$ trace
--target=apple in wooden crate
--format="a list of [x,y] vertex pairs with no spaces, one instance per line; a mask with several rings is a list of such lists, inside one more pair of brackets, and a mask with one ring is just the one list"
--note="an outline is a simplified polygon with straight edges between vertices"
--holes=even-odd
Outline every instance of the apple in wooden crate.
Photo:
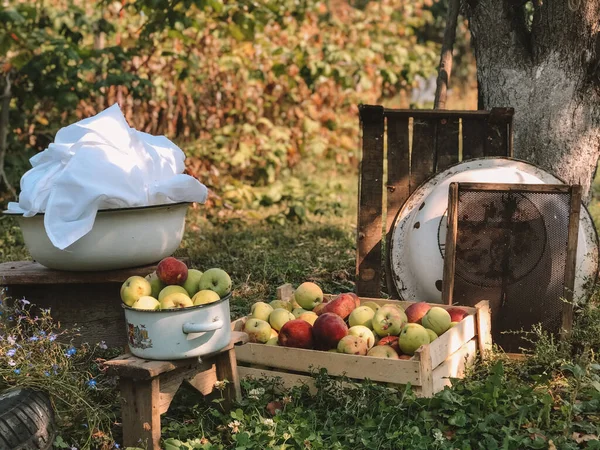
[[409,323],[403,328],[398,340],[398,345],[402,353],[409,355],[414,355],[415,351],[422,346],[430,343],[430,339],[429,334],[425,328],[421,325],[413,323]]
[[270,314],[274,309],[272,306],[264,302],[256,302],[251,306],[251,310],[250,317],[260,319],[268,322]]
[[295,319],[287,322],[283,325],[279,333],[278,339],[278,343],[280,346],[297,348],[309,349],[313,348],[313,340],[312,325],[301,319]]
[[367,349],[370,349],[375,343],[375,337],[372,331],[368,327],[361,325],[357,325],[349,327],[348,334],[359,337],[365,340],[367,344]]
[[457,307],[452,307],[445,310],[450,314],[451,322],[459,322],[463,320],[468,314],[463,308]]
[[380,337],[391,335],[399,335],[406,322],[406,314],[394,305],[385,305],[379,308],[372,319],[373,329]]
[[313,334],[315,347],[322,350],[328,350],[336,347],[341,339],[348,334],[348,327],[341,317],[332,313],[327,312],[320,315],[315,322],[313,326]]
[[335,298],[326,304],[324,312],[329,313],[333,313],[337,315],[343,319],[345,319],[356,309],[357,305],[356,296],[348,293],[344,293],[339,295]]
[[399,355],[390,345],[386,345],[375,346],[368,351],[367,356],[383,358],[392,359],[399,359]]
[[310,282],[304,282],[295,290],[294,294],[294,298],[298,305],[302,308],[306,310],[311,310],[318,304],[322,302],[323,298],[323,293],[320,287],[314,283]]
[[349,326],[352,327],[358,325],[365,326],[372,330],[372,320],[375,314],[374,310],[367,306],[360,306],[352,311],[349,316],[348,319]]
[[409,323],[416,323],[421,324],[421,320],[424,315],[431,309],[431,306],[425,302],[418,302],[412,304],[406,308],[405,312]]
[[271,327],[268,322],[259,319],[253,318],[249,318],[244,325],[243,331],[248,334],[248,338],[249,342],[262,343],[267,343],[271,338]]
[[337,351],[340,353],[355,355],[366,355],[368,351],[368,346],[366,340],[358,336],[349,334],[343,337],[338,343],[337,347]]
[[393,336],[389,335],[391,336],[386,336],[380,339],[377,343],[378,347],[380,345],[386,345],[392,347],[399,355],[402,353],[399,347],[398,343],[399,337],[397,336]]
[[424,327],[432,330],[439,336],[449,329],[452,321],[449,313],[444,309],[440,307],[432,307],[422,318],[421,322]]
[[279,332],[286,322],[296,319],[295,318],[292,313],[286,309],[278,308],[273,310],[269,317],[269,322],[272,328]]

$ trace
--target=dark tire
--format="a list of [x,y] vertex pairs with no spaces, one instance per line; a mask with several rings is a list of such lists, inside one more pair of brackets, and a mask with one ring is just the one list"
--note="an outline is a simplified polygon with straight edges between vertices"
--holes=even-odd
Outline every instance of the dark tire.
[[54,413],[48,397],[39,391],[28,389],[14,388],[0,394],[0,450],[44,450],[52,448],[54,436]]

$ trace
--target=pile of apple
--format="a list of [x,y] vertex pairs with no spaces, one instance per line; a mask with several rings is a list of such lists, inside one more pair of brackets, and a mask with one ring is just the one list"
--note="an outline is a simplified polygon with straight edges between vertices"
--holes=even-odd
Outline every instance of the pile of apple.
[[300,348],[395,359],[410,359],[421,346],[430,343],[469,314],[460,307],[444,308],[432,306],[424,302],[413,303],[405,310],[398,304],[387,304],[382,306],[370,300],[361,305],[360,299],[354,293],[344,293],[328,301],[323,299],[323,293],[319,286],[310,282],[304,282],[295,291],[292,301],[275,300],[269,303],[259,302],[252,305],[251,313],[244,326],[244,330],[249,336],[250,342],[262,343],[270,345]]
[[189,269],[185,263],[173,257],[167,257],[160,261],[155,272],[150,273],[146,277],[132,276],[123,283],[120,292],[121,299],[126,305],[136,309],[149,310],[159,310],[179,308],[183,308],[216,302],[231,292],[232,284],[230,276],[223,270],[219,268],[211,268],[204,272],[194,269]]

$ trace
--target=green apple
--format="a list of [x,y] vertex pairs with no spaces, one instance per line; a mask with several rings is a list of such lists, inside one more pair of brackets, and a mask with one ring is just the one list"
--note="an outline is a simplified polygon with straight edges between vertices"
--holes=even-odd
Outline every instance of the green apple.
[[294,315],[289,311],[283,308],[277,308],[270,314],[269,321],[271,327],[277,331],[280,331],[284,324],[291,320],[295,319]]
[[434,330],[426,329],[429,335],[430,339],[430,343],[434,341],[434,340],[438,338],[438,335],[433,331]]
[[450,328],[451,321],[451,317],[449,313],[444,309],[440,307],[433,307],[428,310],[421,320],[421,322],[424,327],[432,330],[439,336],[441,335]]
[[372,320],[376,312],[368,306],[360,306],[352,311],[348,319],[349,325],[351,327],[358,325],[362,325],[371,329],[373,328],[372,324]]
[[306,310],[312,310],[318,303],[322,302],[323,298],[323,293],[320,287],[314,283],[310,282],[304,282],[295,290],[294,294],[294,298],[297,303]]
[[276,330],[272,329],[271,330],[270,338],[278,338],[279,333]]
[[449,329],[450,328],[451,328],[457,325],[458,325],[459,322],[451,322],[450,325]]
[[157,297],[159,301],[162,301],[165,297],[174,293],[180,293],[184,294],[189,297],[187,290],[185,290],[182,286],[176,285],[169,285],[162,289]]
[[186,281],[183,283],[182,287],[187,291],[189,296],[192,297],[199,291],[199,281],[203,274],[204,273],[196,269],[188,269],[188,275]]
[[262,343],[267,343],[271,338],[271,326],[265,321],[259,319],[251,318],[246,321],[243,331],[248,334],[249,342]]
[[160,305],[161,309],[169,309],[190,307],[193,306],[193,302],[186,293],[176,292],[166,296],[160,301]]
[[422,346],[430,343],[430,335],[424,327],[415,323],[408,323],[403,329],[398,340],[398,346],[403,353],[409,355],[413,355],[418,348]]
[[374,357],[392,359],[400,359],[397,353],[391,346],[387,345],[379,345],[372,348],[368,351],[367,356]]
[[312,325],[314,325],[315,322],[319,316],[315,313],[311,311],[302,314],[297,318],[304,320]]
[[366,341],[361,337],[354,335],[345,335],[339,342],[336,350],[340,353],[356,355],[366,355],[368,351],[368,346]]
[[396,307],[393,305],[384,305],[376,311],[372,320],[373,330],[381,337],[392,335],[398,336],[406,323],[406,315]]
[[375,337],[372,331],[368,327],[361,325],[357,325],[349,327],[348,334],[362,338],[367,344],[367,350],[373,347],[375,343]]
[[193,305],[199,305],[212,303],[220,300],[221,297],[215,292],[211,290],[201,290],[196,293],[192,299]]
[[143,296],[135,302],[132,306],[132,308],[146,310],[160,310],[160,302],[153,297],[149,296]]
[[292,314],[297,318],[304,313],[309,312],[302,308],[296,308],[292,310]]
[[251,310],[250,317],[260,319],[268,322],[270,314],[273,310],[272,306],[264,302],[256,302],[251,306]]
[[275,337],[271,338],[264,344],[274,346],[279,346],[278,341],[278,337]]
[[158,296],[161,290],[165,288],[167,285],[160,280],[157,275],[155,271],[145,277],[150,283],[152,291],[151,292],[151,296],[155,298],[158,298]]
[[392,303],[394,304],[389,304],[383,305],[384,307],[391,306],[397,308],[400,312],[401,314],[404,318],[404,322],[407,323],[408,323],[408,318],[405,311],[399,303]]
[[293,311],[293,306],[291,302],[282,300],[274,300],[269,303],[269,304],[273,309],[282,308],[283,308],[289,311],[289,312]]
[[143,296],[150,296],[152,292],[152,289],[149,281],[140,276],[131,276],[123,284],[120,290],[120,295],[122,300],[127,306],[131,306]]
[[200,290],[210,289],[216,292],[222,298],[231,292],[232,284],[230,276],[223,270],[219,268],[211,268],[202,274],[199,281],[198,288]]
[[380,305],[372,301],[368,301],[363,304],[360,305],[362,306],[366,306],[370,308],[375,312],[380,308]]

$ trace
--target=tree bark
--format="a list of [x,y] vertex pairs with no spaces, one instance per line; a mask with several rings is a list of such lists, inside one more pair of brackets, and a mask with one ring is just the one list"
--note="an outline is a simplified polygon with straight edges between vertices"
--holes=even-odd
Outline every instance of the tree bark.
[[3,88],[0,97],[0,187],[4,181],[4,183],[7,188],[15,198],[17,196],[16,192],[10,183],[5,171],[5,159],[7,151],[7,139],[9,124],[9,112],[11,96],[11,83],[9,74],[6,74],[4,78]]
[[469,23],[476,60],[479,92],[483,108],[502,107],[515,107],[514,148],[516,157],[536,164],[562,178],[566,183],[581,183],[585,200],[590,201],[591,186],[600,153],[600,0],[546,0],[534,3],[533,18],[528,18],[524,0],[464,0],[463,8]]

